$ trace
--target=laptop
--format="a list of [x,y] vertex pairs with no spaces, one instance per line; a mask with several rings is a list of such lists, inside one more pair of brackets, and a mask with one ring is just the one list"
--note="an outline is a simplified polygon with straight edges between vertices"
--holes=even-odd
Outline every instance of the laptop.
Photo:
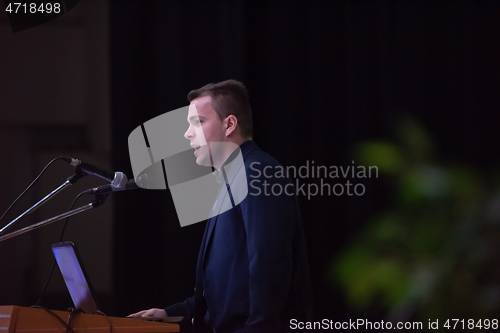
[[94,291],[92,287],[89,279],[75,245],[72,241],[68,241],[66,242],[52,244],[52,250],[75,307],[80,309],[89,314],[95,313],[98,309]]
[[[52,244],[52,249],[66,285],[74,304],[75,308],[78,308],[89,314],[95,313],[98,309],[95,294],[81,259],[74,243],[70,241]],[[182,321],[183,316],[173,316],[168,318],[152,317],[135,317],[130,319],[167,322],[174,323]]]

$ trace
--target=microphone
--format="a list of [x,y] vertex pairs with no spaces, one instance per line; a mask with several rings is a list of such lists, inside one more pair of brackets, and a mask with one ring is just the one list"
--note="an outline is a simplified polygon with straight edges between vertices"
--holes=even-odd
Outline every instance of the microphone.
[[110,184],[104,185],[94,188],[89,189],[81,193],[84,194],[109,194],[110,192],[123,191],[132,190],[142,188],[135,184],[136,183],[134,179],[132,179],[125,183],[124,186],[120,187],[115,187]]
[[101,178],[110,182],[112,187],[117,188],[121,188],[126,186],[128,179],[126,175],[122,172],[117,172],[113,173],[103,169],[97,167],[87,163],[85,163],[80,160],[65,156],[60,156],[60,158],[71,165],[76,167],[76,170],[81,172],[87,175],[93,175]]

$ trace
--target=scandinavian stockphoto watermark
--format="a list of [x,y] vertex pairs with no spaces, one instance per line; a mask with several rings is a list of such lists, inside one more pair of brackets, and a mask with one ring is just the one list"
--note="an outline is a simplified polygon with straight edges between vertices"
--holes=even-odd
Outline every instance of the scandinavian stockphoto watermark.
[[[329,319],[324,319],[320,321],[310,322],[302,322],[295,319],[290,319],[290,329],[295,330],[301,330],[305,329],[309,330],[313,329],[318,330],[364,330],[362,331],[371,330],[390,330],[394,329],[401,330],[420,330],[424,328],[423,322],[399,322],[393,323],[389,321],[383,321],[383,320],[374,322],[364,319],[358,319],[354,320],[350,319],[348,321],[340,322]],[[433,329],[429,320],[429,329]]]
[[[244,200],[248,193],[248,183],[241,150],[236,144],[229,142],[210,142],[210,150],[202,131],[198,132],[197,141],[198,149],[193,149],[185,135],[189,124],[187,120],[198,116],[195,104],[167,112],[143,123],[131,132],[128,139],[130,160],[136,184],[142,188],[152,190],[169,190],[181,226],[191,225],[221,214],[233,208]],[[221,172],[214,173],[212,168],[204,163],[213,160],[222,160],[226,151],[233,152],[221,168]],[[230,187],[222,186],[226,182]]]
[[487,330],[492,329],[496,330],[500,327],[498,319],[467,319],[463,318],[447,319],[437,319],[433,320],[429,319],[425,322],[417,321],[395,322],[381,320],[373,322],[366,319],[351,319],[341,322],[325,318],[321,321],[307,322],[298,321],[297,319],[290,319],[290,330],[297,330],[310,329],[319,330],[360,330],[364,331],[393,330],[410,330],[414,331],[419,330],[425,330],[429,331],[434,330],[479,330],[483,329]]
[[[176,210],[180,225],[185,226],[200,222],[221,214],[237,206],[249,195],[280,196],[278,195],[305,196],[308,200],[316,196],[362,196],[366,191],[366,186],[362,182],[368,178],[378,178],[378,167],[358,165],[354,161],[341,166],[333,166],[318,165],[313,159],[299,166],[263,165],[259,162],[245,163],[240,146],[230,142],[207,142],[202,127],[194,137],[188,130],[192,127],[196,131],[198,116],[195,103],[184,107],[170,111],[151,119],[136,127],[130,134],[128,140],[130,160],[135,182],[141,188],[153,190],[169,190]],[[218,169],[213,168],[213,161],[224,161]]]
[[[304,165],[298,166],[269,166],[262,167],[260,162],[253,162],[250,166],[251,171],[249,175],[249,194],[255,196],[263,195],[268,196],[273,195],[278,196],[283,194],[291,196],[306,196],[308,200],[316,196],[361,196],[365,194],[366,188],[364,184],[360,182],[362,179],[373,178],[378,178],[378,166],[370,166],[356,165],[355,161],[351,161],[351,165],[343,166],[336,166],[316,165],[314,160],[311,161],[307,160]],[[288,181],[280,182],[280,178],[282,180],[289,179],[293,181]]]

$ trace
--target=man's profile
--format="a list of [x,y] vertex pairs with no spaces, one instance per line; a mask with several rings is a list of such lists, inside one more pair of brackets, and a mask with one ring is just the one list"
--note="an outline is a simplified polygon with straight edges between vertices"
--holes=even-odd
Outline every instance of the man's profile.
[[[279,195],[247,195],[238,205],[235,199],[237,190],[233,181],[239,169],[243,169],[248,183],[255,179],[265,180],[270,185],[286,186],[290,181],[285,178],[268,178],[262,170],[281,166],[273,157],[259,149],[253,140],[252,115],[246,87],[240,82],[232,80],[209,84],[190,92],[187,97],[190,103],[187,119],[189,126],[184,135],[193,149],[197,164],[215,169],[214,173],[221,185],[208,220],[198,256],[195,295],[181,302],[163,309],[153,309],[140,311],[130,316],[184,316],[184,321],[193,323],[195,332],[215,332],[219,333],[244,332],[274,333],[291,331],[290,320],[311,321],[312,305],[310,279],[303,230],[297,198],[283,193]],[[231,167],[231,157],[237,149],[243,157],[243,165],[238,168]],[[222,211],[223,205],[230,205],[231,209]]]

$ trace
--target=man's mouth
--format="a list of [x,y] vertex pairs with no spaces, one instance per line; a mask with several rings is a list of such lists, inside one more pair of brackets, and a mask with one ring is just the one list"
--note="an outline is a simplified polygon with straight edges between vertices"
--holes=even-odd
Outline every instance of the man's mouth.
[[195,146],[193,147],[194,149],[194,153],[196,157],[197,155],[197,153],[200,148],[200,146]]

